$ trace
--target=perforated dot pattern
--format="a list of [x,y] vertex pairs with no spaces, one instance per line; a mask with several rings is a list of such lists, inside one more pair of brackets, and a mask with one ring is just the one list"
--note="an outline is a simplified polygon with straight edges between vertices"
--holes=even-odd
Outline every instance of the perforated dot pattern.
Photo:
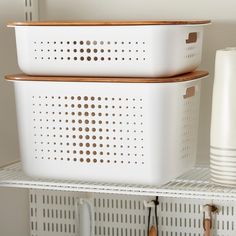
[[198,57],[199,57],[200,53],[199,55],[199,46],[197,44],[199,43],[195,43],[195,44],[190,46],[186,46],[186,50],[185,57],[186,60],[192,60]]
[[142,165],[145,163],[144,154],[144,120],[143,103],[143,98],[131,97],[89,96],[74,94],[76,95],[58,96],[32,96],[32,104],[34,139],[34,159],[57,161],[78,162],[81,164],[99,165],[106,164],[115,165],[119,164],[130,165]]
[[86,63],[90,62],[97,63],[106,63],[110,61],[119,63],[132,61],[139,62],[139,61],[143,63],[147,58],[146,53],[147,50],[145,41],[114,41],[100,40],[100,41],[88,39],[83,40],[45,41],[41,40],[32,42],[33,44],[32,51],[33,49],[33,55],[34,60],[41,61],[52,61],[57,62],[59,61],[68,63],[68,61],[76,63]]
[[[197,131],[196,129],[198,120],[198,109],[195,108],[198,107],[197,102],[199,100],[194,97],[189,97],[191,98],[184,99],[183,105],[182,118],[180,121],[181,125],[180,124],[181,130],[181,135],[182,139],[180,140],[182,144],[178,146],[181,147],[180,153],[181,151],[181,157],[184,159],[191,159],[195,152],[195,147],[194,143],[196,143]],[[194,95],[199,97],[199,94]]]

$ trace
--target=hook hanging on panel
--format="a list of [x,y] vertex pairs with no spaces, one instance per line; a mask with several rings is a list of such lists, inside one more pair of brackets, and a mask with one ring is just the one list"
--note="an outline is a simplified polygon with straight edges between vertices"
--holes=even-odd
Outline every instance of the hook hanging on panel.
[[[144,206],[148,208],[148,221],[147,232],[147,236],[158,236],[158,220],[157,211],[157,207],[159,204],[158,196],[157,195],[156,199],[148,202],[144,201]],[[155,223],[154,222],[150,229],[151,218],[152,212],[152,208],[154,208],[154,211]],[[155,225],[153,224],[155,224],[157,224]]]
[[39,19],[39,0],[23,0],[24,2],[24,9],[25,17],[25,21],[38,21]]
[[93,230],[94,226],[94,216],[93,199],[91,194],[91,197],[83,198],[77,198],[76,201],[76,212],[77,220],[79,227],[78,229],[79,235],[88,236],[93,236],[94,234]]
[[219,211],[219,209],[214,205],[207,204],[203,206],[203,222],[204,236],[213,236],[212,232],[213,226],[213,215],[217,214]]

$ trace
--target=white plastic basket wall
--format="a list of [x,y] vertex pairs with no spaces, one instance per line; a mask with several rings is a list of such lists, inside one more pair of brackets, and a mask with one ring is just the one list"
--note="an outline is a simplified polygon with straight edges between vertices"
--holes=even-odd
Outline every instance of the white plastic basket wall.
[[159,25],[99,26],[59,26],[40,26],[35,25],[25,26],[16,26],[16,33],[18,62],[21,69],[24,73],[34,75],[65,75],[96,76],[130,76],[134,77],[151,76],[171,76],[192,71],[201,63],[203,30],[203,26],[199,24],[197,25]]
[[[75,179],[89,181],[98,181],[118,183],[143,184],[157,185],[167,181],[181,174],[193,166],[195,162],[198,122],[198,114],[200,95],[200,79],[176,83],[117,83],[57,82],[16,81],[15,86],[17,111],[21,153],[24,171],[30,176],[63,179]],[[185,96],[189,89],[194,91],[193,96]]]

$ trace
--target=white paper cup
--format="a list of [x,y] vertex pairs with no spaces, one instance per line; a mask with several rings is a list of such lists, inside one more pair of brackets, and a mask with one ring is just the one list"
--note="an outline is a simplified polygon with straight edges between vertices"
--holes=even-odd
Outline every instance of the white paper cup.
[[211,146],[215,147],[220,148],[236,149],[236,92],[236,48],[227,48],[229,49],[219,50],[216,52],[215,67],[215,75],[213,91],[212,107],[211,130]]
[[213,90],[212,107],[211,127],[210,146],[211,144],[210,152],[210,156],[211,162],[210,166],[211,170],[211,177],[214,182],[221,184],[232,185],[236,185],[236,48],[228,48],[216,51],[215,68],[215,77]]

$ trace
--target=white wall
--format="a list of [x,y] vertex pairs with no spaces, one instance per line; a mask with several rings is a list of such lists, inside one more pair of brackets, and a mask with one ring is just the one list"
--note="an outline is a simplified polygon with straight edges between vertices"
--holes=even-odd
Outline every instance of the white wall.
[[108,20],[116,19],[123,20],[130,19],[134,20],[141,19],[145,20],[152,19],[191,19],[204,18],[216,20],[233,20],[235,17],[235,10],[236,2],[233,0],[222,1],[208,0],[200,0],[196,1],[186,0],[180,0],[176,1],[170,0],[118,0],[77,0],[40,0],[41,10],[42,8],[40,16],[48,19],[57,19],[61,18],[66,19],[84,19],[90,20],[93,19]]
[[[7,22],[24,19],[23,5],[23,1],[14,1],[0,0],[0,166],[9,162],[16,160],[19,156],[16,126],[16,118],[14,102],[14,94],[12,84],[5,82],[3,78],[5,74],[14,73],[18,72],[15,49],[15,42],[13,30],[6,27]],[[28,205],[27,203],[28,195],[26,190],[10,189],[0,188],[0,236],[24,236],[28,235],[29,230],[28,215]]]
[[[220,1],[212,0],[117,0],[40,0],[40,13],[41,19],[48,20],[73,20],[125,20],[129,19],[134,20],[177,19],[213,19],[213,25],[206,27],[203,51],[203,59],[201,68],[208,70],[213,75],[215,49],[230,46],[236,46],[236,13],[235,15],[236,4],[235,0]],[[0,165],[18,158],[18,148],[13,93],[12,86],[2,80],[4,74],[17,71],[15,49],[14,35],[11,29],[5,27],[6,22],[23,19],[22,11],[23,7],[23,0],[0,0],[0,105]],[[26,236],[28,228],[27,215],[27,192],[24,191],[0,189],[0,235],[9,236],[17,235],[22,236]],[[213,80],[213,76],[207,81],[203,82],[202,99],[201,104],[198,155],[198,162],[209,162],[209,135],[212,85]],[[14,225],[6,224],[10,218]],[[14,200],[14,204],[10,203]]]

